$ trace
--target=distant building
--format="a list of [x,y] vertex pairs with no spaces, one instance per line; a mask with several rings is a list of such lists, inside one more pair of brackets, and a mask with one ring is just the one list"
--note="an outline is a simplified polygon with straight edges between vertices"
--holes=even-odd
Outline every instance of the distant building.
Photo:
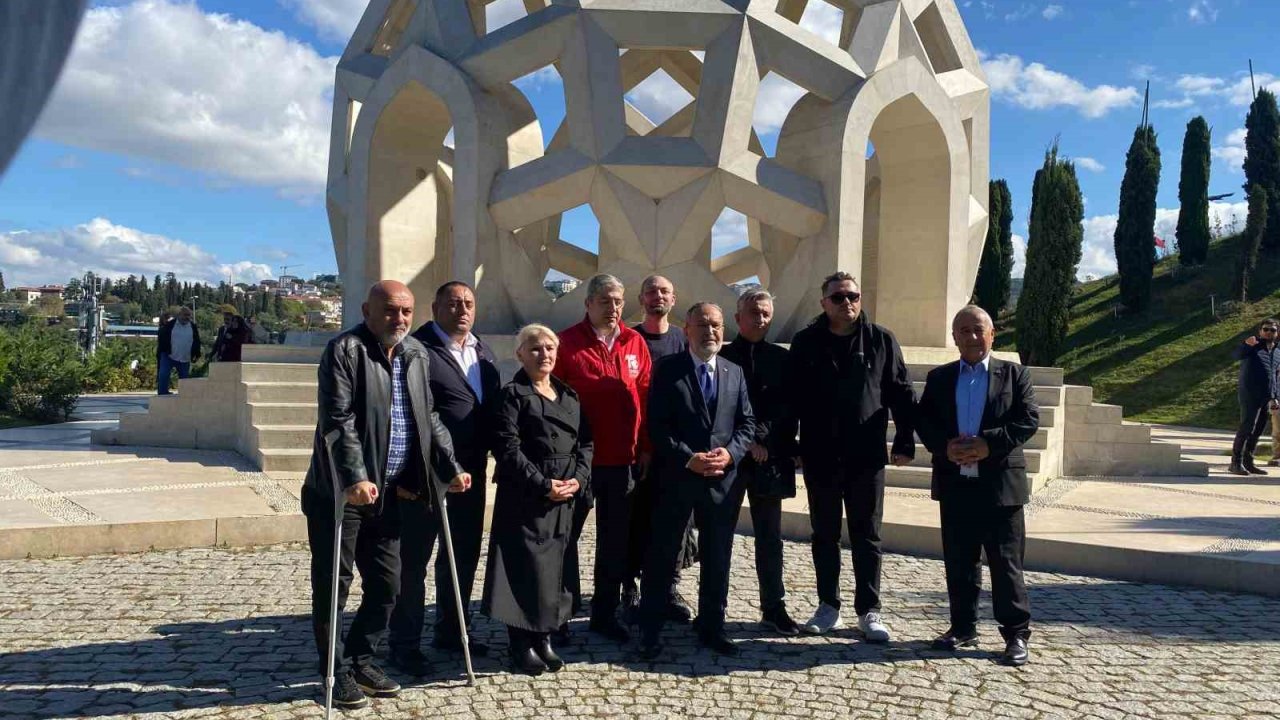
[[573,291],[580,284],[578,280],[571,278],[566,279],[548,280],[544,282],[544,288],[555,297],[560,297]]
[[760,283],[754,282],[744,282],[742,283],[736,283],[729,286],[736,294],[740,296],[750,290],[762,287]]
[[32,287],[14,287],[11,291],[17,302],[24,304],[34,304],[41,296],[40,288]]

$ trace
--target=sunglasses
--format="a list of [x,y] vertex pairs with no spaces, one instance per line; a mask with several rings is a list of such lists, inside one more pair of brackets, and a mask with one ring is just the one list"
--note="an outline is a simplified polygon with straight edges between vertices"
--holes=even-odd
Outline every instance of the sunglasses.
[[826,298],[836,305],[844,304],[845,302],[856,303],[860,301],[861,295],[859,292],[838,292],[828,295]]
[[1278,327],[1271,326],[1266,326],[1261,328],[1261,332],[1276,332]]

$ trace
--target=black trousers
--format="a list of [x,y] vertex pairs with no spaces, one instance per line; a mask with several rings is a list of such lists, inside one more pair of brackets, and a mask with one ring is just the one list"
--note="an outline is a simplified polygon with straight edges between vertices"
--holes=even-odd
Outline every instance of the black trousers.
[[596,547],[594,567],[594,583],[591,615],[594,620],[612,616],[618,608],[622,587],[629,575],[627,565],[631,515],[631,497],[634,486],[634,466],[593,466],[591,484],[595,502],[596,526]]
[[1240,462],[1246,457],[1252,462],[1256,447],[1270,417],[1269,408],[1269,399],[1264,397],[1258,398],[1241,395],[1239,399],[1241,410],[1241,420],[1233,443],[1232,456],[1233,462]]
[[966,498],[944,498],[940,504],[942,542],[952,630],[959,634],[966,634],[976,630],[981,582],[981,553],[985,551],[990,570],[994,616],[1006,641],[1017,636],[1030,637],[1030,604],[1023,576],[1023,561],[1025,545],[1025,530],[1023,506],[995,506],[983,501],[976,502]]
[[[657,498],[655,487],[660,481],[655,470],[651,468],[648,476],[637,482],[632,494],[631,503],[632,508],[628,554],[628,577],[624,585],[624,590],[633,591],[637,590],[637,580],[642,573],[647,552],[651,542],[652,518]],[[681,548],[676,561],[675,571],[677,583],[681,571],[694,565],[698,561],[697,538],[692,516],[688,519]]]
[[682,477],[664,477],[658,487],[657,501],[652,521],[652,543],[647,556],[642,579],[641,608],[642,627],[646,638],[657,637],[666,619],[668,601],[675,578],[675,567],[688,517],[692,514],[699,528],[699,551],[700,561],[697,626],[700,632],[718,632],[723,628],[727,604],[732,549],[738,514],[745,494],[745,484],[739,479],[727,496],[718,498],[711,490],[706,480],[687,473]]
[[[380,502],[369,506],[345,506],[341,522],[340,567],[338,589],[339,627],[353,577],[353,567],[358,568],[362,579],[362,600],[345,638],[338,632],[335,648],[335,674],[370,663],[386,633],[399,587],[399,517],[394,491],[380,495]],[[334,547],[334,514],[328,502],[303,489],[303,509],[307,519],[308,540],[311,550],[312,621],[318,656],[317,666],[322,677],[326,675]]]
[[[401,576],[399,597],[390,620],[389,646],[394,651],[405,651],[419,648],[423,634],[426,599],[425,589],[427,569],[434,547],[439,543],[434,569],[436,609],[434,632],[437,643],[459,643],[461,638],[457,609],[440,516],[421,499],[413,501],[401,499],[399,503],[401,530]],[[485,473],[471,470],[473,485],[467,492],[447,494],[448,511],[459,586],[467,627],[471,625],[470,606],[474,581],[480,557],[486,497]]]
[[841,510],[846,514],[855,580],[855,611],[859,616],[881,607],[879,592],[882,557],[880,532],[883,513],[885,474],[883,469],[866,470],[821,469],[805,458],[805,482],[812,530],[811,547],[820,601],[837,609],[841,608],[840,573]]
[[755,568],[758,581],[761,612],[766,614],[782,608],[785,600],[785,590],[783,578],[783,543],[781,529],[781,499],[761,497],[748,490],[747,495],[752,522],[754,538]]
[[564,569],[564,581],[565,589],[571,594],[571,614],[575,615],[580,611],[582,604],[582,593],[579,552],[579,542],[588,516],[594,504],[580,501],[574,503],[571,531],[568,545],[565,552]]

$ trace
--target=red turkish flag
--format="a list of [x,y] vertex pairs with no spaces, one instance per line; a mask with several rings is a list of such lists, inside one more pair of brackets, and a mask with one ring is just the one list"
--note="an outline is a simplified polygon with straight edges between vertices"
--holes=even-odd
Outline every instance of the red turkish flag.
[[1157,235],[1154,235],[1153,238],[1154,245],[1159,248],[1164,249],[1166,248],[1166,243],[1164,239]]

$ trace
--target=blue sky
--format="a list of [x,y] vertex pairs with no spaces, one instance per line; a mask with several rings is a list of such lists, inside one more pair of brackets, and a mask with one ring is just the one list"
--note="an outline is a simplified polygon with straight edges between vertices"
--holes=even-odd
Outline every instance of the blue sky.
[[[0,181],[0,268],[8,285],[61,282],[90,268],[113,275],[175,271],[184,279],[246,281],[277,274],[284,263],[303,276],[336,271],[323,199],[334,63],[363,8],[362,0],[120,0],[93,4],[62,80],[33,136]],[[992,176],[1008,179],[1015,202],[1015,233],[1025,238],[1031,180],[1047,146],[1059,135],[1063,152],[1076,159],[1086,204],[1086,248],[1080,276],[1113,272],[1111,241],[1125,153],[1141,113],[1141,86],[1149,79],[1163,160],[1157,232],[1173,241],[1181,144],[1187,120],[1202,113],[1213,128],[1214,159],[1211,193],[1238,193],[1214,208],[1226,224],[1244,221],[1240,197],[1243,121],[1250,95],[1246,62],[1252,56],[1259,83],[1272,84],[1280,70],[1274,51],[1280,3],[1265,0],[958,0],[992,87]],[[767,77],[755,124],[767,149],[797,93],[787,82]],[[518,83],[534,104],[548,138],[563,116],[561,91],[555,76],[544,73]],[[678,108],[689,98],[668,78],[657,75],[631,92],[630,100],[653,119]],[[594,230],[589,211],[569,213],[563,231],[564,239],[593,248]],[[742,242],[742,218],[726,214],[714,233],[721,251]],[[802,23],[822,32],[832,27],[835,8],[814,0]],[[488,9],[493,23],[509,21],[519,0],[500,0]]]

